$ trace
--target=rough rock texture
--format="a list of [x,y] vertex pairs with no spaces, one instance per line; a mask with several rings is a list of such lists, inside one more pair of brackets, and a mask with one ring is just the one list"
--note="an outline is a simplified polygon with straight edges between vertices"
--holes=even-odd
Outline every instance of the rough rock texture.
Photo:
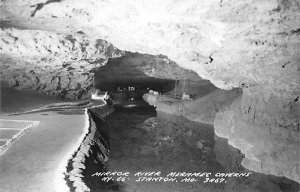
[[222,90],[218,89],[202,97],[198,98],[194,100],[182,100],[174,99],[168,96],[162,95],[145,94],[143,97],[145,101],[146,101],[151,105],[155,106],[157,112],[162,112],[173,115],[178,116],[183,116],[192,121],[208,124],[213,124],[215,117],[216,113],[223,110],[226,106],[230,105],[232,101],[240,95],[241,95],[241,90],[237,89],[231,90]]
[[[241,107],[241,103],[245,102],[245,96],[238,98],[226,111],[217,113],[216,118],[214,123],[215,131],[218,136],[227,138],[230,144],[240,149],[246,155],[242,162],[242,165],[249,169],[259,172],[280,176],[284,176],[295,181],[300,182],[299,168],[300,163],[299,140],[300,137],[299,130],[294,130],[289,127],[284,127],[280,125],[282,119],[270,116],[271,112],[264,114],[265,111],[271,108],[276,112],[273,105],[268,107],[261,105],[260,107],[264,110],[258,109],[252,105],[246,110]],[[251,122],[247,116],[252,113],[254,117]],[[261,118],[264,116],[269,118]]]
[[195,81],[199,83],[204,80],[198,76],[196,72],[178,66],[174,61],[170,60],[165,56],[161,55],[154,55],[125,52],[124,56],[112,59],[110,59],[106,65],[100,68],[96,74],[95,80],[97,81],[97,76],[100,75],[99,79],[107,82],[122,81],[131,80],[136,81],[148,79],[149,83],[151,78],[160,79],[174,79],[183,80],[183,79]]
[[85,161],[89,156],[93,156],[94,162],[100,165],[108,160],[108,154],[109,150],[107,144],[101,135],[100,130],[97,128],[95,120],[93,118],[94,115],[100,117],[100,121],[115,110],[112,107],[107,105],[103,106],[94,108],[91,108],[85,112],[85,115],[89,117],[87,117],[88,126],[89,124],[88,130],[79,148],[74,153],[72,159],[69,160],[68,164],[68,168],[65,173],[64,172],[66,181],[71,189],[76,192],[82,192],[84,191],[87,192],[91,190],[86,185],[83,180],[83,170],[85,167]]
[[[229,113],[236,118],[236,124],[242,123],[241,131],[252,130],[252,126],[264,133],[268,133],[268,139],[264,140],[266,146],[273,146],[272,139],[285,140],[291,135],[298,136],[299,132],[299,110],[299,75],[300,13],[300,0],[250,0],[246,1],[234,0],[188,0],[184,1],[172,0],[142,0],[120,1],[107,0],[103,1],[93,0],[82,1],[78,0],[38,0],[34,1],[12,0],[2,0],[0,4],[0,16],[2,28],[35,29],[58,32],[66,35],[78,33],[92,39],[105,39],[120,49],[151,54],[163,54],[183,67],[194,70],[202,77],[209,80],[219,88],[228,89],[235,87],[243,88],[243,95],[240,101],[233,105],[234,109],[219,113],[216,122],[217,134],[226,136],[227,128],[231,126],[230,122],[219,123]],[[275,154],[281,149],[269,148],[266,153],[261,153],[261,161],[266,162],[269,157],[277,166],[263,168],[263,172],[275,172],[271,169],[280,168],[277,174],[284,175],[292,179],[300,178],[291,174],[294,165],[285,166],[284,161],[271,154]],[[1,63],[21,63],[18,57],[13,59],[6,55],[1,57]],[[269,133],[267,127],[277,127],[280,131],[285,130],[287,134],[279,134]],[[15,51],[14,37],[9,38],[8,45],[1,42],[1,46],[8,47]],[[7,38],[11,32],[7,30],[2,30],[1,37]],[[22,62],[25,66],[35,60],[30,56],[29,62]],[[245,151],[247,157],[254,156],[251,151]],[[293,153],[293,148],[286,148],[287,152]],[[246,140],[242,140],[250,145],[254,142]],[[294,156],[289,162],[297,161]],[[22,35],[28,33],[25,31],[19,31]],[[51,77],[44,80],[51,83]],[[287,169],[285,173],[281,173],[284,167]],[[76,81],[74,86],[68,86],[68,88],[77,86]],[[9,50],[5,53],[12,54]],[[37,33],[49,33],[37,31]],[[294,145],[300,143],[295,141]]]
[[117,49],[112,45],[104,40],[96,39],[91,40],[79,34],[67,35],[63,35],[51,32],[32,30],[0,29],[0,64],[0,72],[1,80],[8,82],[10,86],[20,89],[28,89],[37,90],[42,93],[71,98],[80,98],[86,94],[91,89],[93,85],[94,76],[93,71],[99,67],[107,63],[109,58],[122,56],[123,52]]
[[290,87],[295,86],[294,81],[297,74],[296,70],[299,52],[299,27],[300,15],[298,14],[300,9],[298,0],[251,0],[247,1],[231,0],[206,0],[200,1],[192,0],[184,1],[168,0],[164,1],[140,0],[124,1],[120,2],[111,0],[102,1],[92,0],[85,1],[77,0],[53,1],[39,0],[33,1],[11,0],[3,0],[1,8],[2,26],[15,26],[13,27],[58,31],[64,33],[79,32],[91,37],[95,37],[107,40],[120,49],[145,53],[166,55],[183,67],[193,69],[202,77],[210,80],[220,88],[245,87],[259,85],[270,86],[285,90]]

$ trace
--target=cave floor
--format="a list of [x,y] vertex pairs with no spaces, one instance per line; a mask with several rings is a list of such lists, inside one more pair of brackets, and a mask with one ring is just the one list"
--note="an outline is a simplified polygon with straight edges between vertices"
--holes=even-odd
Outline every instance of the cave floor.
[[[145,107],[130,108],[132,109],[119,108],[113,113],[106,118],[106,123],[100,127],[109,136],[110,150],[109,160],[103,169],[113,172],[130,172],[129,177],[125,177],[124,181],[117,181],[118,176],[112,176],[113,182],[109,182],[103,181],[103,177],[92,177],[91,175],[97,172],[103,172],[103,170],[92,163],[86,164],[86,168],[84,172],[86,184],[90,187],[91,192],[110,192],[114,191],[127,192],[213,192],[221,191],[236,192],[244,191],[255,192],[266,192],[297,191],[297,186],[293,187],[286,187],[285,190],[281,190],[281,186],[276,183],[278,181],[270,180],[267,176],[260,174],[254,174],[248,177],[230,178],[220,183],[205,183],[205,177],[197,178],[195,182],[183,182],[184,177],[177,177],[176,181],[171,182],[157,181],[146,181],[138,182],[140,177],[134,174],[140,172],[161,172],[160,177],[165,178],[168,173],[175,172],[209,172],[213,174],[217,172],[230,172],[216,160],[216,155],[214,151],[214,135],[212,126],[193,122],[175,117],[176,120],[172,122],[158,118],[153,108]],[[233,172],[250,172],[237,165]]]

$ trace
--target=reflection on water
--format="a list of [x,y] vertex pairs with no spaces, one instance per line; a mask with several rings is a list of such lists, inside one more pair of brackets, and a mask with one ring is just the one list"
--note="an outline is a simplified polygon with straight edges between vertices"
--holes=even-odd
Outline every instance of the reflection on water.
[[[103,135],[106,145],[110,147],[110,152],[108,160],[105,164],[102,162],[97,162],[97,154],[90,155],[86,162],[86,168],[84,171],[84,180],[92,192],[104,191],[103,192],[115,191],[138,192],[189,192],[210,191],[214,192],[221,191],[235,191],[264,192],[268,191],[281,192],[281,191],[288,192],[299,191],[299,185],[286,179],[255,173],[245,169],[240,165],[243,155],[236,149],[228,145],[226,140],[215,136],[212,126],[190,121],[184,118],[167,115],[162,113],[156,114],[154,108],[144,106],[128,108],[117,107],[115,112],[108,116],[105,123],[94,116],[93,119],[97,122],[97,127]],[[185,172],[189,173],[200,172],[206,172],[211,174],[210,178],[214,178],[215,173],[252,173],[247,177],[230,177],[220,183],[212,182],[206,182],[206,177],[195,177],[196,181],[182,182],[183,177],[177,177],[175,181],[166,182],[160,181],[139,182],[142,178],[134,174],[139,172],[161,172],[160,177],[166,178],[169,173],[174,172]],[[109,182],[103,181],[104,176],[91,176],[96,172],[102,173],[106,171],[130,172],[129,176],[123,181],[110,180]]]

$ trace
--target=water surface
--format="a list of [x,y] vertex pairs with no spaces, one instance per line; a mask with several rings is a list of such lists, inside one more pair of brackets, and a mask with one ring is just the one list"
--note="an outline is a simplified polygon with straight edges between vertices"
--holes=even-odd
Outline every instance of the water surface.
[[[92,192],[108,192],[112,191],[129,192],[193,192],[206,191],[215,192],[223,191],[238,192],[242,191],[257,192],[265,192],[269,191],[276,192],[299,192],[299,185],[292,181],[282,178],[256,173],[245,169],[240,165],[243,155],[236,149],[228,145],[226,140],[215,136],[212,126],[190,121],[182,117],[176,117],[161,113],[158,118],[154,107],[144,106],[130,108],[117,107],[115,111],[106,118],[106,122],[98,121],[98,129],[100,129],[110,150],[110,154],[108,160],[105,164],[98,164],[95,160],[96,157],[90,156],[87,160],[84,172],[84,180],[91,189]],[[249,177],[231,177],[221,182],[206,182],[206,177],[195,177],[196,181],[192,182],[183,182],[184,177],[176,177],[176,181],[141,181],[143,177],[135,174],[139,172],[161,172],[159,177],[166,178],[169,173],[174,172],[180,172],[195,173],[204,172],[212,174],[209,178],[214,178],[215,173],[249,173]],[[114,181],[103,181],[104,176],[91,176],[97,172],[102,173],[107,171],[130,172],[129,176],[123,181],[117,181],[118,177],[114,176]]]

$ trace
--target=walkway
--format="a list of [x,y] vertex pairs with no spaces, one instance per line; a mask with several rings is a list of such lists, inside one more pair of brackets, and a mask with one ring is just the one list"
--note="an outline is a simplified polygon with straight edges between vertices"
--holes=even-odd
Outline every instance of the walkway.
[[15,116],[0,116],[0,137],[2,144],[25,128],[38,121],[41,122],[36,126],[31,128],[11,145],[11,146],[0,158],[0,192],[52,192],[56,191],[56,187],[65,187],[62,173],[67,161],[78,146],[85,133],[85,122],[86,122],[84,110],[79,110],[70,112],[44,112],[28,114],[24,114]]

